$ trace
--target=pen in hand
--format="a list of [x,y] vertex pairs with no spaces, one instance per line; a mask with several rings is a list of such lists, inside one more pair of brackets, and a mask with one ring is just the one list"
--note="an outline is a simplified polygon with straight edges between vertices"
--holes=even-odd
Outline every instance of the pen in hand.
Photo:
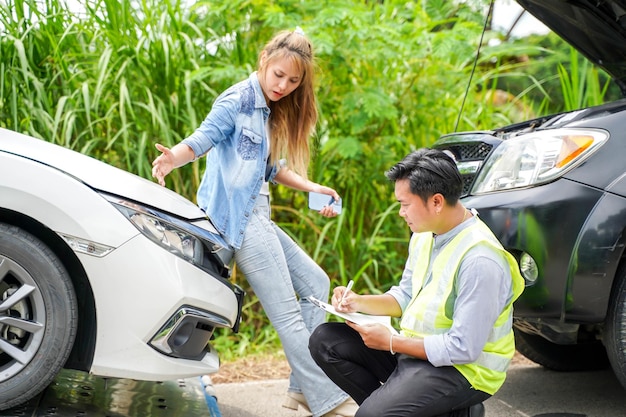
[[354,281],[352,280],[350,280],[345,290],[343,291],[342,296],[339,302],[339,305],[343,305],[342,304],[347,294],[351,289],[354,283]]

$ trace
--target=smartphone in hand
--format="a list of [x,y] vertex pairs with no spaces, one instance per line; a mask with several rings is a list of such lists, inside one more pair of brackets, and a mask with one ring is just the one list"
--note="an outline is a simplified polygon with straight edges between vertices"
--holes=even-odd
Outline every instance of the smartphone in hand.
[[311,192],[309,194],[309,209],[320,211],[324,207],[330,205],[337,214],[341,214],[342,208],[342,203],[341,198],[339,201],[335,201],[334,198],[326,194]]

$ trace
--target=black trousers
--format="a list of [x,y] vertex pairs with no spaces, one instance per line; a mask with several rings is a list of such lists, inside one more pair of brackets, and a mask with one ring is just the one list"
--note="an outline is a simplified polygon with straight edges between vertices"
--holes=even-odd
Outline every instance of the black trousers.
[[334,383],[350,395],[360,405],[356,417],[399,417],[403,416],[424,417],[464,417],[469,415],[468,407],[482,402],[491,396],[487,393],[473,389],[465,377],[452,366],[435,367],[427,361],[401,354],[392,355],[390,352],[371,349],[365,346],[359,334],[343,323],[324,323],[316,328],[309,339],[309,349],[313,358]]

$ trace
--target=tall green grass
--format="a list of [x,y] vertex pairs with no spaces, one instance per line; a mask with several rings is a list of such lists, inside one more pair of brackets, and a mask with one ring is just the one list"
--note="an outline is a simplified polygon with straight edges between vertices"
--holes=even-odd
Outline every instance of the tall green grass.
[[570,52],[569,69],[561,63],[558,66],[558,72],[564,103],[564,110],[574,110],[586,107],[602,104],[609,89],[611,83],[609,79],[602,80],[600,76],[600,70],[592,65],[588,60],[582,60],[576,50],[572,48]]

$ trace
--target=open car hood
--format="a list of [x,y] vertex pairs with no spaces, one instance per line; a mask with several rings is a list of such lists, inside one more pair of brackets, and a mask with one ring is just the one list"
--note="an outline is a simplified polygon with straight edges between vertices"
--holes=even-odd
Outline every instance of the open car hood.
[[580,52],[587,58],[608,73],[620,87],[622,94],[626,95],[626,0],[516,0],[521,6]]

